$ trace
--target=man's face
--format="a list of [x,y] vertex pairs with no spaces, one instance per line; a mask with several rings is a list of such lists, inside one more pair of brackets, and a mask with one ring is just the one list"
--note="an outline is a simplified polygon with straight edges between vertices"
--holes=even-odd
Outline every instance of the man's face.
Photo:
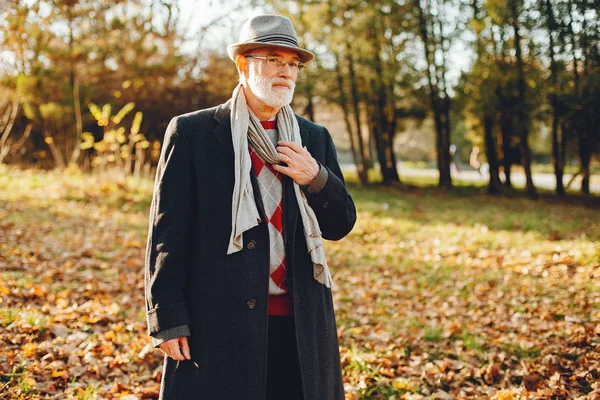
[[[249,88],[254,95],[265,104],[271,107],[280,108],[290,104],[293,97],[298,70],[293,69],[288,65],[281,66],[272,65],[266,60],[247,57],[248,67],[248,78],[247,80]],[[276,58],[287,61],[293,61],[300,62],[297,52],[273,48],[263,48],[251,51],[248,55],[260,57]]]

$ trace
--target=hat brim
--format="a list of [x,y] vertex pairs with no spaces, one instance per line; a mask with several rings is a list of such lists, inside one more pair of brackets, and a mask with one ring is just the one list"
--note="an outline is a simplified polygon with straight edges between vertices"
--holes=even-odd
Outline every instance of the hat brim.
[[314,57],[313,53],[307,50],[297,47],[287,45],[283,44],[274,43],[256,42],[246,42],[229,45],[227,48],[227,51],[230,58],[235,62],[236,56],[242,54],[244,54],[252,50],[260,48],[279,48],[294,51],[298,53],[301,61],[304,63],[311,61]]

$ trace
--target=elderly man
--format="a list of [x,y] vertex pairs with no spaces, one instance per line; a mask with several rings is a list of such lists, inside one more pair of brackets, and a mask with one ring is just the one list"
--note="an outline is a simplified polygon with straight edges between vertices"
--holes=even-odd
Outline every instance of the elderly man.
[[146,290],[148,330],[155,343],[166,355],[161,391],[161,399],[252,400],[343,400],[344,396],[331,288],[332,281],[323,250],[323,239],[339,240],[350,232],[355,222],[355,207],[347,191],[330,134],[325,128],[293,114],[290,106],[298,73],[313,57],[312,53],[299,47],[296,34],[289,19],[274,15],[261,15],[247,21],[242,28],[239,43],[228,46],[228,53],[239,71],[240,82],[228,103],[173,118],[167,130],[158,167],[151,211],[146,260]]

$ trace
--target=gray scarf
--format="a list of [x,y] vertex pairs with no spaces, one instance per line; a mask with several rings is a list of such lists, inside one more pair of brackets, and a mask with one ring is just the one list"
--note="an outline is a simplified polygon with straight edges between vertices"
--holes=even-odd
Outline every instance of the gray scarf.
[[[235,253],[243,248],[243,239],[242,234],[260,223],[260,218],[254,199],[250,177],[251,165],[251,159],[248,150],[248,143],[263,160],[272,163],[280,163],[279,156],[260,122],[247,105],[242,84],[235,88],[232,96],[231,119],[231,128],[234,153],[234,161],[235,179],[232,206],[232,229],[227,254]],[[332,284],[332,278],[325,259],[322,236],[317,219],[304,194],[298,184],[294,182],[294,190],[304,228],[304,233],[308,249],[314,268],[314,278],[320,283],[330,288]],[[290,106],[280,108],[277,117],[277,123],[280,139],[302,144],[298,123]]]

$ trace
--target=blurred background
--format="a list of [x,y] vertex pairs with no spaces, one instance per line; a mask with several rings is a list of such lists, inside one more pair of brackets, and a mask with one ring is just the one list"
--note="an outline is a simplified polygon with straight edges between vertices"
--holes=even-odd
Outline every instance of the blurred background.
[[87,171],[118,168],[123,174],[150,174],[158,155],[165,126],[174,115],[216,105],[228,99],[237,80],[233,63],[227,58],[225,46],[236,41],[240,26],[247,18],[266,11],[290,16],[304,46],[318,55],[299,79],[294,105],[296,112],[326,126],[334,133],[342,164],[355,172],[361,184],[380,180],[388,185],[418,173],[430,177],[443,187],[451,187],[453,178],[488,183],[490,193],[500,191],[504,187],[524,187],[530,196],[536,197],[536,184],[562,195],[566,188],[586,193],[600,191],[596,161],[600,148],[600,72],[598,4],[590,0],[496,0],[450,1],[446,0],[364,1],[163,1],[3,1],[0,37],[0,162],[49,169],[71,166]]
[[157,399],[162,375],[163,354],[153,348],[146,331],[144,291],[144,253],[155,169],[167,123],[176,115],[216,105],[229,99],[237,81],[234,64],[226,55],[226,45],[236,42],[242,22],[259,13],[278,13],[290,17],[303,45],[317,56],[299,76],[293,106],[295,112],[327,127],[334,137],[341,165],[359,215],[355,228],[344,240],[324,244],[331,272],[346,400],[453,399],[600,399],[600,103],[600,9],[597,0],[297,0],[293,1],[175,0],[0,0],[0,400],[61,399]]

